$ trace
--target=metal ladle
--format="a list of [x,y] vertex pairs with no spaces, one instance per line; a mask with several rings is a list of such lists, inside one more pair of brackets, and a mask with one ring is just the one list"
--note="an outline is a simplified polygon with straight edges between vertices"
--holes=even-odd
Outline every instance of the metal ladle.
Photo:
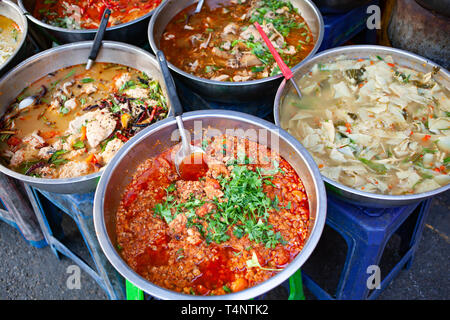
[[174,161],[177,172],[181,177],[180,165],[186,158],[190,157],[194,154],[205,154],[205,151],[201,148],[197,146],[191,145],[185,131],[183,122],[182,117],[183,111],[182,106],[178,97],[174,81],[170,73],[164,53],[159,49],[156,54],[164,79],[166,86],[167,92],[171,105],[175,117],[182,141],[180,149],[176,152]]

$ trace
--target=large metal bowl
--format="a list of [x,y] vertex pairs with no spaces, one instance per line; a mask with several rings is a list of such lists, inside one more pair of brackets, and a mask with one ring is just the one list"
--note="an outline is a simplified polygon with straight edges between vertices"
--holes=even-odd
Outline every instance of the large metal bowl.
[[14,21],[18,25],[21,30],[21,37],[18,46],[14,52],[4,63],[0,65],[0,75],[4,74],[8,70],[19,62],[24,58],[26,49],[25,46],[25,42],[28,32],[28,23],[26,18],[20,8],[14,3],[8,0],[3,0],[5,1],[0,1],[0,14]]
[[[194,92],[207,99],[213,101],[228,103],[239,103],[256,101],[260,101],[268,98],[272,99],[280,83],[283,76],[279,75],[263,79],[241,82],[228,82],[211,80],[195,76],[184,71],[176,67],[169,62],[169,66],[176,74],[177,78],[183,82],[186,86]],[[187,0],[183,1],[173,0],[167,0],[157,8],[150,22],[148,30],[148,37],[152,50],[155,52],[159,49],[160,41],[166,27],[175,15],[187,7],[197,2],[197,0]],[[316,53],[322,43],[324,32],[324,24],[322,16],[320,12],[314,4],[309,0],[289,0],[299,11],[308,24],[314,36],[316,43],[313,49],[310,53],[303,61],[305,61]],[[297,70],[303,63],[302,61],[291,70]]]
[[[172,117],[158,122],[147,131],[139,133],[131,143],[123,147],[116,155],[112,164],[105,169],[97,188],[94,201],[94,223],[96,232],[100,245],[109,261],[125,278],[148,294],[161,299],[249,299],[260,295],[279,285],[291,276],[295,271],[299,269],[311,254],[318,242],[322,232],[326,218],[326,197],[325,188],[319,171],[311,156],[300,143],[285,131],[262,119],[239,112],[218,110],[186,112],[183,116],[184,124],[187,130],[201,132],[199,127],[218,129],[222,134],[227,129],[255,130],[262,133],[259,142],[270,147],[276,147],[278,142],[281,155],[292,165],[302,180],[308,195],[311,221],[309,235],[303,249],[293,261],[282,271],[266,281],[254,287],[238,292],[221,296],[195,296],[178,293],[158,286],[143,278],[130,268],[122,258],[117,250],[116,223],[116,213],[123,193],[126,187],[130,182],[137,167],[148,158],[154,156],[179,142],[171,140],[172,133],[177,129],[176,120]],[[268,133],[266,141],[260,140],[264,133]]]
[[[32,26],[40,30],[48,37],[55,40],[60,44],[82,41],[93,40],[98,29],[85,29],[77,30],[58,27],[45,23],[34,17],[31,12],[33,13],[36,1],[34,0],[18,0],[18,4],[28,18],[32,22]],[[104,37],[105,40],[110,40],[123,42],[138,45],[145,44],[145,39],[141,35],[145,34],[150,20],[150,18],[155,10],[153,10],[141,17],[132,21],[107,28]]]
[[[26,87],[49,73],[65,67],[86,63],[92,45],[92,41],[88,41],[64,45],[44,51],[28,59],[17,66],[0,79],[0,117],[5,113],[7,109],[20,93]],[[144,72],[158,80],[165,92],[164,81],[156,58],[144,50],[130,45],[116,42],[104,41],[98,55],[96,61],[114,63],[125,65]],[[0,172],[43,190],[51,192],[68,194],[79,193],[86,193],[95,190],[97,183],[102,171],[92,174],[75,178],[61,179],[46,179],[31,177],[13,171],[4,166],[0,165]]]
[[[382,56],[391,55],[396,63],[425,73],[432,71],[433,67],[439,67],[438,65],[424,58],[406,51],[393,48],[373,45],[357,45],[340,47],[324,51],[311,59],[299,68],[294,74],[294,78],[298,79],[309,72],[315,64],[329,62],[340,56],[352,59],[366,58],[377,55]],[[407,195],[385,195],[365,192],[349,187],[323,176],[328,191],[329,191],[345,201],[361,206],[377,208],[383,208],[400,206],[418,202],[436,195],[450,189],[450,184],[431,191],[417,194]],[[280,108],[286,95],[291,89],[291,84],[283,81],[278,90],[275,98],[274,107],[274,117],[276,125],[280,126]],[[437,75],[437,79],[448,86],[450,83],[450,73],[442,67]]]

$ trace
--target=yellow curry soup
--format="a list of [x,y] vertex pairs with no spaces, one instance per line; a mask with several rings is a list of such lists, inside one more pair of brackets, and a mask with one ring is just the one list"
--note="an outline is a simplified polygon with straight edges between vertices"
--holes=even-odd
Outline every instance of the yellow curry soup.
[[[89,71],[85,70],[85,65],[79,65],[57,70],[36,81],[20,94],[0,121],[0,160],[2,164],[19,173],[42,178],[70,178],[95,173],[105,166],[126,141],[143,128],[167,116],[168,107],[159,83],[140,71],[121,65],[109,63],[96,63]],[[18,103],[28,96],[32,96],[36,99],[33,105],[20,111]]]

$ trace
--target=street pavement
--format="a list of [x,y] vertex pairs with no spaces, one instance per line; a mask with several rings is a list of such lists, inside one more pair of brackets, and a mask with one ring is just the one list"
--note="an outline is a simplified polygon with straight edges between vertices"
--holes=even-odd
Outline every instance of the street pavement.
[[[0,300],[99,300],[108,298],[102,289],[83,270],[81,273],[80,288],[69,289],[68,280],[71,274],[70,266],[75,264],[69,259],[64,257],[58,260],[49,247],[39,249],[31,246],[24,240],[16,229],[0,221]],[[433,199],[432,205],[412,267],[408,270],[402,270],[386,290],[381,293],[378,299],[385,300],[450,300],[449,260],[450,256],[450,220],[448,215],[450,206],[450,191]],[[89,262],[89,255],[75,226],[68,216],[63,216],[63,227],[65,234],[65,243],[82,258]],[[314,258],[314,263],[322,265],[338,265],[333,259],[342,260],[343,253],[332,253]],[[283,287],[278,287],[270,292],[265,298],[272,299],[285,299],[288,293]],[[336,251],[333,235],[324,234],[319,245]],[[387,248],[388,256],[382,259],[387,261],[386,265],[398,258],[395,253],[396,243],[390,243]],[[308,299],[314,299],[309,290],[304,290]],[[304,269],[314,268],[309,260]],[[329,280],[324,276],[325,281]]]

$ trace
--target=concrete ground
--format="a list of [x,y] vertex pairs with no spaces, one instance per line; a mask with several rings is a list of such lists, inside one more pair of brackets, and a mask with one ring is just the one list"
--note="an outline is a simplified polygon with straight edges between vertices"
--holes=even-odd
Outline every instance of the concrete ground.
[[[81,289],[68,289],[67,282],[69,275],[67,268],[74,262],[64,257],[59,261],[48,247],[37,249],[27,244],[18,231],[5,223],[0,222],[0,299],[5,300],[27,299],[62,300],[85,299],[92,300],[107,299],[106,295],[100,287],[87,274],[81,271]],[[450,204],[450,191],[435,198],[432,203],[431,211],[428,217],[414,262],[410,270],[401,270],[399,275],[377,299],[422,299],[427,300],[450,299],[449,259],[450,255],[450,220],[448,216]],[[83,258],[88,259],[89,255],[83,244],[81,237],[68,216],[62,218],[66,243]],[[316,268],[312,263],[320,264],[319,267],[327,264],[336,265],[332,259],[342,260],[339,254],[331,255],[326,252],[306,263],[305,269]],[[326,246],[336,251],[333,236],[326,229],[317,250],[326,250]],[[266,297],[272,299],[285,299],[287,295],[285,288],[280,287],[271,291]],[[392,249],[387,259],[395,259],[395,253]],[[313,299],[312,295],[306,290],[307,298]],[[394,243],[389,245],[395,248]]]

